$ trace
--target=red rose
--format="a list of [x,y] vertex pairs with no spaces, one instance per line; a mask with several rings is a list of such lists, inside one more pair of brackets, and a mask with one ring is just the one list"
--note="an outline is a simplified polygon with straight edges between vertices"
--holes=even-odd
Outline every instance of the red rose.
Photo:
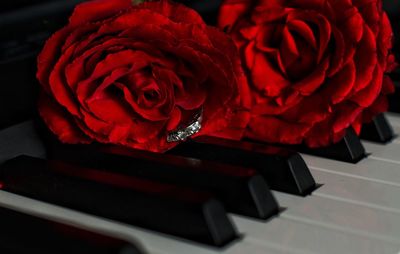
[[39,111],[46,124],[64,143],[89,143],[93,141],[118,144],[134,148],[156,151],[164,151],[174,146],[178,142],[167,142],[168,135],[190,124],[196,114],[203,113],[200,132],[196,135],[215,135],[240,139],[249,118],[249,105],[251,101],[246,79],[242,71],[239,57],[234,43],[228,36],[214,28],[208,27],[196,12],[180,4],[173,4],[168,1],[152,2],[133,6],[131,0],[97,0],[78,5],[70,18],[69,24],[50,38],[38,58],[38,69],[37,76],[43,89],[39,104]]
[[384,74],[388,69],[389,51],[391,47],[392,31],[388,18],[382,8],[382,0],[317,0],[313,1],[301,0],[225,0],[222,5],[219,17],[219,26],[233,36],[242,54],[244,67],[249,79],[253,101],[252,115],[246,135],[250,138],[271,142],[297,144],[304,142],[311,147],[323,146],[340,140],[349,126],[353,126],[359,134],[362,122],[369,120],[378,113],[385,111],[387,107],[386,94],[391,92],[393,88],[391,81]]

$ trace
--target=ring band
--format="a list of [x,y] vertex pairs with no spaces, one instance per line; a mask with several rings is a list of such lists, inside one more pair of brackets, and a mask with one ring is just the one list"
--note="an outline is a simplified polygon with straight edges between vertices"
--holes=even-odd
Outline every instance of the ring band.
[[169,133],[167,137],[167,142],[177,142],[186,140],[186,139],[195,134],[199,132],[202,127],[202,124],[203,110],[199,110],[201,111],[195,115],[194,119],[187,127],[181,128]]

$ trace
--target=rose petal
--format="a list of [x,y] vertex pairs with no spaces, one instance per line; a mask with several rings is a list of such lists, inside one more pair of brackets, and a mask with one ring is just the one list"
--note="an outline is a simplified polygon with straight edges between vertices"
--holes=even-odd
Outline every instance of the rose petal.
[[251,21],[252,21],[256,24],[262,24],[276,21],[277,20],[281,19],[287,15],[291,10],[292,9],[283,7],[282,3],[277,3],[281,0],[270,0],[264,4],[261,4],[257,5],[254,11],[251,15]]
[[289,14],[287,19],[290,20],[301,20],[305,21],[310,22],[318,26],[319,40],[319,47],[318,52],[317,63],[321,61],[326,50],[331,37],[331,25],[329,21],[328,21],[326,17],[315,11],[303,11],[298,9],[293,11]]
[[[79,100],[82,104],[85,104],[85,100],[89,98],[95,91],[100,83],[101,84],[98,80],[110,74],[113,70],[117,69],[122,68],[121,70],[125,70],[129,69],[131,73],[131,71],[140,69],[150,64],[149,62],[150,60],[148,55],[139,51],[126,50],[108,55],[105,59],[97,64],[95,69],[90,77],[85,80],[79,82],[77,85],[76,93]],[[107,79],[105,83],[101,87],[105,87],[111,84],[116,78],[120,77],[123,73],[118,72],[114,74],[118,76],[112,79]]]
[[373,77],[370,83],[362,90],[350,98],[350,100],[356,103],[360,106],[363,107],[367,107],[371,105],[378,96],[382,88],[383,72],[380,66],[376,64],[376,67],[373,73]]
[[124,105],[124,101],[120,97],[115,95],[111,93],[103,93],[103,97],[91,100],[87,103],[89,110],[93,114],[98,118],[105,122],[116,125],[121,125],[130,124],[133,113],[127,105]]
[[317,63],[317,58],[315,50],[305,41],[301,39],[296,41],[298,50],[302,53],[290,64],[284,67],[286,71],[288,77],[292,82],[296,82],[303,79],[308,76],[316,69]]
[[275,117],[263,116],[259,116],[255,117],[252,117],[249,124],[249,128],[247,129],[246,136],[251,139],[259,140],[274,143],[296,144],[300,143],[307,132],[310,128],[312,127],[306,124],[300,124],[288,122]]
[[76,116],[79,116],[78,104],[74,94],[69,88],[67,84],[65,75],[63,72],[72,54],[74,47],[70,47],[60,58],[50,75],[49,82],[50,88],[54,98],[72,114]]
[[77,143],[90,143],[91,141],[75,124],[71,116],[59,105],[54,101],[47,95],[42,92],[39,99],[38,104],[39,111],[40,115],[46,124],[55,135],[64,143],[76,144]]
[[255,63],[251,71],[251,75],[253,83],[256,89],[264,92],[266,96],[276,96],[280,94],[284,88],[289,87],[290,83],[277,69],[273,67],[271,63],[266,59],[265,55],[260,53],[256,53],[254,60]]
[[314,49],[317,49],[317,44],[315,36],[312,30],[307,24],[307,23],[301,20],[290,20],[287,25],[289,29],[289,30],[294,31],[301,35]]
[[341,104],[337,110],[338,113],[335,116],[333,126],[333,132],[336,133],[340,132],[348,128],[360,114],[362,112],[362,108],[359,107],[350,103],[346,103],[348,104]]
[[36,76],[40,82],[43,88],[46,92],[50,93],[49,80],[48,80],[53,66],[55,65],[60,54],[60,50],[61,46],[65,39],[71,31],[71,28],[65,27],[54,34],[47,40],[44,47],[41,52],[38,56],[37,62],[38,70]]
[[329,58],[327,58],[317,66],[317,68],[308,76],[302,80],[296,83],[292,86],[294,90],[298,91],[300,94],[305,95],[309,95],[315,91],[317,89],[324,83],[326,76],[326,72],[329,66]]
[[287,27],[283,28],[282,38],[283,36],[282,41],[280,47],[280,52],[283,62],[285,66],[291,65],[294,61],[296,61],[299,56],[299,51],[298,49],[294,38]]
[[175,107],[172,112],[169,120],[166,127],[167,131],[172,131],[178,128],[181,121],[182,114],[180,109],[177,107]]
[[332,77],[333,76],[342,68],[345,63],[344,62],[344,57],[346,50],[346,46],[349,47],[349,45],[345,45],[345,41],[343,35],[340,30],[333,26],[332,29],[332,33],[334,40],[335,46],[333,54],[332,54],[330,66],[328,73],[328,77]]
[[[280,118],[289,122],[293,122],[301,124],[306,124],[311,126],[318,122],[320,122],[327,118],[331,113],[331,107],[324,97],[322,97],[317,94],[307,97],[303,98],[303,100],[280,115]],[[315,105],[319,105],[317,109]]]
[[281,114],[298,103],[303,99],[303,96],[299,95],[299,93],[295,91],[290,91],[288,95],[285,96],[285,92],[282,96],[275,98],[267,98],[263,95],[259,95],[253,92],[253,98],[255,102],[251,110],[252,115],[277,115]]
[[326,89],[321,96],[325,98],[330,96],[332,104],[336,104],[342,102],[349,95],[353,88],[356,78],[356,70],[354,62],[350,62],[345,66],[337,73],[332,78],[327,81],[326,86],[325,84]]
[[374,72],[375,67],[377,63],[376,45],[376,41],[372,32],[367,26],[364,30],[365,31],[362,39],[357,49],[354,62],[356,63],[357,74],[356,75],[356,80],[354,88],[354,92],[357,92],[367,87],[373,78]]
[[[182,89],[176,89],[174,95],[175,99],[175,103],[183,109],[187,110],[191,110],[200,108],[204,103],[207,97],[206,84],[197,84],[194,82],[190,84],[182,84]],[[168,89],[173,88],[177,83],[178,85],[183,82],[177,77],[173,71],[161,68],[153,68],[154,78],[160,82],[164,82]]]
[[250,7],[247,2],[249,1],[245,0],[226,0],[223,5],[221,5],[220,9],[220,13],[218,17],[218,26],[223,29],[230,31],[232,27],[236,24],[236,22],[241,16],[245,14]]
[[363,35],[364,31],[364,21],[362,17],[358,11],[357,8],[353,7],[346,10],[341,14],[339,24],[340,22],[340,29],[343,33],[346,38],[348,38],[354,43],[358,43],[361,39]]
[[[118,87],[123,91],[124,97],[125,99],[136,113],[145,119],[152,121],[159,121],[168,119],[171,109],[172,111],[173,104],[171,103],[166,106],[160,107],[154,107],[146,108],[140,105],[136,102],[136,100],[129,89],[125,86],[121,84],[117,84]],[[171,100],[170,95],[164,100],[170,102]]]
[[94,0],[79,4],[75,9],[69,20],[70,25],[74,26],[78,26],[86,23],[91,22],[102,20],[113,16],[121,11],[126,9],[132,6],[132,0],[115,0],[111,1],[107,0]]
[[383,13],[382,19],[381,21],[379,33],[378,37],[377,46],[379,51],[378,55],[379,59],[379,63],[383,66],[385,66],[387,60],[386,56],[387,56],[389,52],[388,52],[392,47],[393,32],[391,26],[390,21],[386,13]]

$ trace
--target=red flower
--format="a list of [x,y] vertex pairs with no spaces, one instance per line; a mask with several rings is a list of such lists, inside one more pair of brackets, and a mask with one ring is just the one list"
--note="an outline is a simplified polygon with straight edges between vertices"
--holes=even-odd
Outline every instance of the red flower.
[[132,0],[97,0],[78,5],[71,17],[68,25],[53,35],[47,42],[38,59],[38,69],[37,76],[43,89],[39,104],[40,114],[50,129],[65,143],[89,143],[93,141],[118,144],[130,147],[155,151],[164,151],[176,145],[178,142],[167,142],[168,133],[187,126],[196,114],[203,112],[202,127],[198,135],[215,135],[239,139],[242,135],[249,118],[249,106],[251,102],[246,79],[242,71],[239,57],[234,43],[228,36],[214,28],[207,27],[198,14],[194,11],[179,4],[174,4],[167,1],[153,2],[132,6]]
[[253,104],[252,115],[246,135],[250,138],[271,142],[297,144],[304,142],[311,147],[323,146],[341,140],[347,127],[352,126],[359,132],[362,122],[370,120],[377,114],[387,109],[386,94],[391,92],[393,88],[391,81],[384,74],[388,69],[388,61],[394,62],[389,55],[392,38],[392,28],[383,9],[381,0],[262,0],[225,0],[222,5],[219,17],[219,26],[233,36],[235,41],[240,49],[252,92]]

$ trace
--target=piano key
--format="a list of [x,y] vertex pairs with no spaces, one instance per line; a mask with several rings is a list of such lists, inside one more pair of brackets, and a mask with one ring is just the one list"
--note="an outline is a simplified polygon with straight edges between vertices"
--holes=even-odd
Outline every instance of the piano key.
[[[62,18],[66,19],[75,6],[80,3],[84,0],[69,0],[71,1],[64,2],[44,1],[31,4],[25,4],[24,8],[20,8],[9,12],[3,13],[0,20],[0,27],[11,27],[15,30],[22,29],[20,23],[35,22],[41,22],[43,23],[43,19],[47,18],[48,19]],[[46,25],[42,23],[41,30],[47,30],[51,27]],[[32,34],[32,32],[28,33],[26,31],[24,32],[28,34]]]
[[182,3],[195,10],[200,14],[203,19],[207,24],[212,26],[216,26],[219,8],[221,6],[222,0],[216,0],[204,2],[201,2],[201,3],[196,0],[178,0],[176,1]]
[[[399,134],[396,134],[395,138],[392,140],[392,143],[400,144],[400,138]],[[400,133],[400,127],[394,127],[394,129],[396,133]]]
[[212,192],[218,199],[222,201],[226,208],[231,212],[262,219],[266,219],[278,213],[280,208],[264,180],[256,171],[252,169],[200,160],[165,154],[160,154],[136,150],[110,146],[69,146],[55,145],[51,150],[51,158],[59,160],[67,161],[81,166],[94,168],[113,172],[128,176],[141,177],[163,182],[171,183],[192,188],[197,188],[208,192]]
[[[279,242],[279,239],[272,239],[267,241],[263,239],[263,245],[264,246],[260,247],[257,245],[258,254],[259,253],[263,253],[264,248],[270,249],[275,247],[274,251],[268,252],[269,253],[274,253],[276,252],[276,248],[278,248],[279,252],[288,253],[310,253],[306,251],[303,252],[302,249],[296,249],[299,246],[297,245],[296,244],[296,248],[292,248],[291,246],[281,247],[284,249],[279,249],[278,246],[280,247],[281,246],[281,242]],[[242,241],[245,241],[245,243],[250,242],[249,247],[250,245],[252,248],[256,248],[254,246],[255,242],[260,242],[260,239],[252,240],[252,238],[247,237]],[[318,226],[314,225],[313,224],[312,228],[316,227],[317,228],[312,231],[313,232],[319,231]],[[231,247],[241,246],[239,247],[243,246],[242,242],[239,242],[239,243]],[[299,222],[290,220],[290,223],[295,225],[299,223]],[[322,234],[324,238],[331,238],[326,236],[327,233]],[[199,248],[199,254],[201,253],[202,254],[203,248]],[[332,231],[337,232],[334,230],[329,228],[328,232]],[[281,224],[283,226],[287,226],[286,222]],[[173,252],[168,252],[171,253],[180,253],[175,251],[171,251]],[[229,252],[232,248],[226,248]],[[338,242],[337,244],[342,244],[342,242]],[[245,253],[240,251],[236,253]],[[378,252],[381,253],[385,253],[385,251],[381,251],[383,252]],[[247,232],[243,232],[248,236]],[[389,245],[385,243],[385,246],[389,246]],[[263,225],[269,225],[269,223],[268,223]],[[291,245],[288,243],[286,243],[286,245]],[[251,253],[257,253],[252,250],[253,252]],[[282,219],[278,218],[276,219],[280,220]],[[149,246],[146,243],[145,246]],[[173,244],[174,247],[177,244]],[[180,250],[182,248],[176,248]],[[289,248],[292,251],[288,251]],[[299,227],[297,226],[292,226],[295,227]],[[162,249],[164,248],[160,248],[158,249]],[[321,252],[319,253],[323,253],[325,252]],[[275,218],[273,221],[276,220]],[[311,228],[311,225],[307,225],[310,226]],[[331,234],[330,232],[328,235]],[[159,242],[160,240],[156,241]],[[337,233],[334,234],[337,235]],[[234,219],[236,218],[235,216]],[[300,231],[302,230],[297,230]],[[188,252],[191,253],[193,252]],[[387,252],[390,253],[392,252]]]
[[264,178],[271,189],[299,195],[307,195],[316,188],[316,184],[306,165],[301,157],[298,153],[282,148],[248,142],[241,142],[210,137],[199,137],[193,142],[186,142],[173,149],[168,153],[184,156],[216,161],[224,163],[243,166],[256,169]]
[[391,124],[394,131],[396,135],[394,139],[391,141],[394,143],[400,143],[400,135],[399,137],[400,131],[400,115],[399,113],[395,113],[389,112],[391,113],[385,113],[385,115]]
[[297,150],[301,152],[313,155],[332,159],[347,162],[356,163],[365,158],[366,154],[365,155],[365,150],[359,139],[356,134],[353,128],[349,128],[346,133],[346,134],[341,141],[337,143],[327,147],[317,148],[309,148],[305,146],[297,146]]
[[[236,253],[245,253],[245,251],[251,251],[251,253],[264,253],[264,248],[266,248],[265,252],[270,253],[311,253],[306,251],[304,252],[302,248],[293,250],[293,248],[289,247],[291,246],[279,249],[280,245],[279,241],[274,240],[268,241],[268,244],[261,247],[260,246],[254,247],[254,241],[251,241],[251,243],[248,243],[248,237],[245,237],[244,240],[226,249],[226,250],[230,251],[238,247],[242,248],[241,250]],[[150,241],[152,244],[145,244],[146,248],[148,245],[161,246],[156,244],[160,242],[167,243],[158,249],[157,247],[157,252],[155,248],[149,249],[150,253],[166,253],[164,254],[171,253],[178,254],[181,249],[180,247],[182,244],[187,247],[186,249],[187,251],[182,253],[193,253],[189,250],[195,249],[200,252],[197,254],[203,254],[204,249],[203,246],[197,247],[197,245],[194,249],[193,245],[172,240],[172,242],[168,237],[164,241],[164,237],[160,237],[152,232],[147,235],[148,237],[143,237],[147,240],[149,236],[153,239],[157,239],[152,242]],[[302,220],[304,219],[288,214],[289,218],[291,218],[291,222],[295,224],[297,223],[296,220]],[[46,211],[49,209],[44,205],[39,205],[41,206],[36,206],[39,210],[44,209],[41,211]],[[350,204],[347,200],[343,201],[336,198],[331,199],[334,200]],[[34,205],[24,202],[22,203],[26,204],[30,208],[35,207]],[[392,250],[397,249],[391,247],[391,250],[387,252],[388,253],[397,253]],[[286,216],[284,212],[277,220],[281,220],[281,218]],[[220,250],[216,251],[212,250],[211,253],[220,253]],[[171,252],[171,247],[167,248],[168,246],[172,246],[176,247]],[[321,158],[310,156],[319,160],[326,160]],[[79,221],[83,223],[87,221],[87,218]],[[373,253],[385,253],[383,250],[378,252],[370,252]],[[159,249],[164,250],[169,250],[165,252],[158,251]],[[357,205],[363,208],[369,208],[362,205]],[[1,195],[0,202],[5,199]],[[326,185],[331,183],[328,180],[325,184]],[[15,197],[12,201],[15,205]],[[315,224],[314,222],[311,224],[318,228]],[[116,232],[122,232],[122,230],[116,230]],[[243,242],[247,247],[243,248]],[[292,251],[288,251],[287,248],[291,248]],[[376,209],[381,210],[380,207],[376,207]],[[313,232],[319,230],[315,228]],[[342,242],[338,242],[337,244],[342,244]],[[318,197],[324,198],[326,197],[319,196]],[[288,210],[290,212],[290,205]],[[99,224],[98,220],[98,222],[93,224]],[[353,166],[353,164],[347,164]],[[368,224],[368,221],[364,222]],[[246,248],[250,246],[250,249]],[[363,160],[359,163],[364,162]],[[109,228],[108,226],[104,229]],[[326,253],[324,252],[318,252],[321,253]],[[145,243],[150,243],[148,241]],[[334,182],[331,184],[335,184]],[[310,196],[312,197],[316,195]],[[264,225],[268,225],[268,223]],[[206,249],[207,251],[210,249]],[[332,161],[328,160],[326,161]],[[286,204],[288,203],[283,203]],[[284,225],[286,224],[281,224]],[[132,231],[131,227],[130,228]],[[245,230],[240,230],[243,231]],[[369,252],[364,252],[367,253]]]
[[189,241],[183,241],[161,233],[149,231],[144,229],[114,221],[68,209],[51,204],[10,193],[4,191],[0,191],[0,204],[4,206],[8,206],[21,211],[43,217],[51,218],[51,219],[74,225],[93,231],[101,232],[120,238],[137,240],[145,247],[149,254],[235,254],[251,253],[258,254],[280,254],[301,253],[299,252],[291,252],[283,251],[277,246],[272,246],[265,244],[261,245],[248,242],[246,238],[241,239],[237,242],[229,245],[224,248],[214,248],[204,245],[199,245]]
[[[233,216],[234,221],[240,224],[245,234],[244,238],[235,244],[222,249],[209,248],[206,246],[196,245],[189,242],[179,241],[158,233],[151,232],[132,226],[122,224],[63,208],[33,200],[9,193],[0,191],[0,203],[6,203],[32,213],[38,213],[42,215],[76,224],[89,229],[114,234],[134,237],[143,244],[150,253],[167,254],[233,254],[252,253],[259,254],[263,253],[276,254],[284,254],[294,253],[298,254],[311,253],[349,253],[347,254],[358,253],[372,254],[377,253],[397,253],[393,251],[400,249],[399,245],[394,243],[381,240],[380,241],[364,236],[343,232],[339,230],[326,227],[317,226],[294,219],[279,218],[275,219],[268,223],[261,223],[257,221],[245,219],[237,216]],[[335,245],[340,245],[340,247],[334,248]],[[278,222],[275,224],[270,224],[273,222]]]
[[379,160],[369,157],[367,159],[363,160],[356,164],[352,164],[338,161],[311,156],[303,154],[302,156],[309,167],[315,170],[325,171],[327,172],[339,174],[343,176],[353,177],[363,179],[370,181],[382,183],[396,186],[400,186],[400,174],[399,165],[395,163]]
[[375,144],[371,142],[364,141],[363,143],[367,150],[367,151],[371,153],[370,158],[387,161],[389,162],[396,163],[400,164],[400,144],[395,143],[391,143],[386,145],[383,145]]
[[395,212],[384,211],[378,208],[373,208],[351,203],[313,195],[306,198],[301,198],[283,193],[277,192],[273,192],[282,204],[289,207],[285,212],[281,214],[282,218],[294,219],[308,222],[313,224],[340,230],[380,240],[396,243],[400,243],[400,225],[399,214]]
[[314,192],[313,195],[330,198],[356,204],[363,205],[367,207],[377,208],[388,211],[400,213],[400,188],[396,186],[361,179],[356,177],[340,175],[333,172],[324,171],[311,168],[311,172],[318,181],[325,184]]
[[85,254],[89,253],[108,254],[139,254],[144,252],[134,245],[120,239],[85,230],[65,224],[34,216],[15,211],[4,207],[0,207],[0,221],[1,225],[0,238],[0,250],[3,253],[26,254],[24,253],[41,254],[52,254],[56,253],[63,254]]
[[386,116],[389,121],[393,127],[400,127],[400,114],[394,113],[385,113]]
[[0,170],[0,181],[4,190],[83,211],[108,218],[118,220],[129,223],[207,244],[218,246],[223,246],[236,238],[236,230],[227,216],[222,205],[207,193],[197,192],[172,185],[168,185],[132,177],[122,177],[115,174],[71,166],[66,164],[24,156],[20,156],[5,163]]
[[400,249],[399,244],[379,239],[375,239],[367,236],[363,236],[356,233],[352,233],[339,229],[334,229],[320,225],[318,226],[306,221],[301,221],[296,218],[285,218],[273,220],[265,225],[255,221],[248,220],[234,216],[234,220],[238,227],[245,231],[248,240],[258,244],[269,243],[273,243],[285,250],[289,252],[295,252],[299,250],[303,253],[316,253],[331,254],[344,253],[348,254],[373,253],[385,253],[396,254]]
[[371,123],[363,124],[360,136],[363,139],[371,141],[385,144],[393,139],[395,135],[393,129],[391,125],[388,121],[383,113],[381,113],[375,117]]
[[15,157],[22,154],[30,155],[36,157],[43,157],[47,154],[44,146],[40,138],[35,129],[33,121],[27,121],[16,125],[14,125],[0,131],[0,164],[7,160]]
[[[389,103],[389,111],[393,112],[400,113],[400,104],[399,100],[400,96],[400,86],[399,79],[400,77],[399,68],[396,68],[390,75],[390,76],[394,82],[393,82],[395,86],[395,90],[393,94],[388,95]],[[397,19],[394,19],[392,24],[394,25],[395,31],[399,30],[398,29],[398,24]],[[398,48],[397,50],[398,45],[399,45],[397,40],[396,46],[396,50],[398,51]],[[395,3],[394,1],[390,1],[391,4]],[[399,11],[397,10],[395,9],[395,11]],[[396,12],[396,16],[398,15]],[[396,33],[396,37],[398,36]],[[398,53],[397,51],[397,55],[398,55]]]

